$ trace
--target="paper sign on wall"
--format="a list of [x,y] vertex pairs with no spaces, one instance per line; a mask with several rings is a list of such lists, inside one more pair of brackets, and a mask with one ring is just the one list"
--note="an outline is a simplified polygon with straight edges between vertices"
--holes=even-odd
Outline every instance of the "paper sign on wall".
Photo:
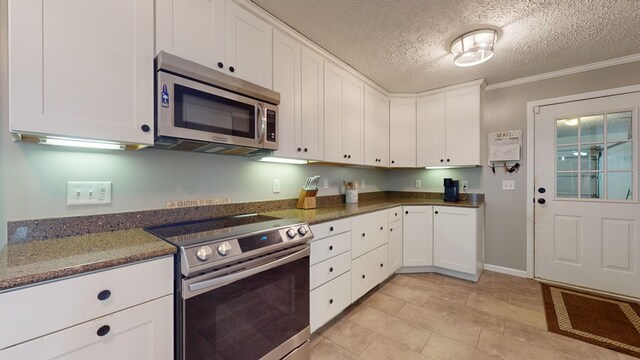
[[497,162],[520,161],[522,138],[522,130],[507,130],[505,131],[494,132],[489,134],[489,163],[493,162]]

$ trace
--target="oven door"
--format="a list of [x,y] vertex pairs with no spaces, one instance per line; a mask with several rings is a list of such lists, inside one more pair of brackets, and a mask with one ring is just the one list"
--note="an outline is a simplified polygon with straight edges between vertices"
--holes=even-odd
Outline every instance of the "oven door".
[[221,276],[203,275],[182,281],[182,328],[178,330],[182,335],[182,357],[187,360],[210,359],[280,359],[293,352],[304,348],[309,338],[309,247],[307,245],[261,258],[253,267]]
[[164,137],[222,143],[231,145],[258,148],[277,149],[276,136],[276,121],[277,107],[260,101],[172,74],[159,71],[157,85],[157,137]]

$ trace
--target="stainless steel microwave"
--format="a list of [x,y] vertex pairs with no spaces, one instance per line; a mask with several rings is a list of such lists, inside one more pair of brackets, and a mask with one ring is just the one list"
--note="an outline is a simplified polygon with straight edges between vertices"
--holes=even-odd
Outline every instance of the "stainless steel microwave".
[[155,148],[223,154],[251,156],[267,155],[278,149],[278,105],[281,97],[277,92],[231,76],[165,52],[160,52],[156,58],[156,97]]

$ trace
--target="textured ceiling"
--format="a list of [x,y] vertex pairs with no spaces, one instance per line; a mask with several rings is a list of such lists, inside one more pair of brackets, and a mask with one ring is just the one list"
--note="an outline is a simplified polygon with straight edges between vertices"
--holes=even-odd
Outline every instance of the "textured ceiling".
[[[394,92],[417,92],[468,81],[484,77],[491,84],[627,55],[640,53],[640,0],[406,0],[251,0],[389,91]],[[498,40],[495,46],[495,56],[487,62],[470,68],[455,67],[449,48],[452,41],[463,33],[483,27],[495,28],[498,32]]]

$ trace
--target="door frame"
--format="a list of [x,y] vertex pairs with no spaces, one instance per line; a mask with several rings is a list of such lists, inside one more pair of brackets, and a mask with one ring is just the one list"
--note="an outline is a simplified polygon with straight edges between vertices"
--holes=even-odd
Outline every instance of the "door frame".
[[539,108],[543,106],[548,106],[583,100],[593,99],[626,94],[631,93],[640,92],[640,85],[628,86],[571,95],[527,102],[527,177],[526,181],[527,187],[527,221],[526,236],[527,240],[526,275],[530,278],[534,278],[535,272],[535,266],[534,245],[535,237],[534,233],[535,223],[535,185],[534,181],[535,161],[535,140],[534,136],[535,120],[535,115],[539,113]]

